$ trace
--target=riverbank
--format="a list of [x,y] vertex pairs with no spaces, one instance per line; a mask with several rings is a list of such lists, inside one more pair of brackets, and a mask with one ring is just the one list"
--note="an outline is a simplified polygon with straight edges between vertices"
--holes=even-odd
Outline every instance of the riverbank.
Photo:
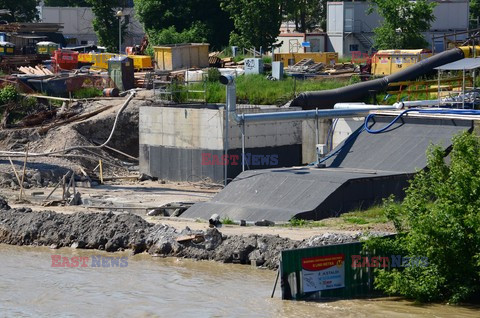
[[[0,243],[19,245],[49,246],[53,248],[68,247],[82,249],[96,249],[111,252],[130,250],[135,254],[146,252],[154,256],[170,256],[200,260],[212,260],[224,263],[252,264],[270,269],[276,269],[281,251],[287,249],[337,244],[358,241],[366,234],[361,232],[349,233],[325,233],[301,240],[296,240],[269,234],[224,235],[218,228],[209,228],[205,230],[197,230],[187,227],[179,229],[164,223],[154,224],[137,215],[129,213],[90,213],[78,212],[71,214],[66,214],[49,211],[33,211],[29,208],[11,208],[5,200],[0,199]],[[384,233],[371,231],[370,235],[384,235]]]
[[477,318],[480,307],[470,306],[452,306],[437,304],[419,305],[397,297],[319,302],[282,301],[279,283],[274,298],[270,298],[275,277],[274,271],[260,270],[247,266],[209,262],[198,262],[185,259],[151,257],[145,253],[129,256],[128,252],[115,253],[114,256],[128,256],[128,267],[90,267],[64,268],[51,266],[51,255],[60,255],[69,258],[76,257],[111,256],[106,252],[66,248],[52,250],[47,247],[12,246],[0,244],[2,267],[0,298],[1,317],[86,317],[92,316],[105,317],[122,316],[137,317],[266,317],[316,317],[320,311],[323,317],[359,318],[404,317],[418,318],[431,317],[454,317]]

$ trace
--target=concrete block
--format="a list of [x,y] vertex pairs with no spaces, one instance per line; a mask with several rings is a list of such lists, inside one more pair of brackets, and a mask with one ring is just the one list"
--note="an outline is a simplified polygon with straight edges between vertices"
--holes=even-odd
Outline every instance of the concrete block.
[[272,62],[272,77],[278,80],[282,80],[284,75],[284,66],[283,62],[277,61],[276,62]]
[[263,63],[262,59],[258,58],[249,58],[244,60],[244,67],[245,73],[246,75],[251,74],[263,74]]

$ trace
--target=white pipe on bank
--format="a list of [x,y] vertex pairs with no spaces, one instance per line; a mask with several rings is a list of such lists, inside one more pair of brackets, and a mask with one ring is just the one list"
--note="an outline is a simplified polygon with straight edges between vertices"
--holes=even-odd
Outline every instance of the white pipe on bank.
[[393,104],[397,109],[401,109],[406,107],[410,107],[429,106],[438,106],[439,104],[439,100],[420,100],[416,101],[408,101],[398,102]]
[[300,120],[307,119],[330,118],[351,117],[358,117],[368,115],[371,110],[392,110],[397,109],[396,106],[387,106],[369,105],[354,103],[350,103],[351,107],[349,108],[333,109],[328,109],[296,111],[244,114],[238,114],[236,110],[236,93],[234,77],[229,75],[220,76],[220,82],[227,86],[226,91],[227,95],[226,100],[226,109],[231,119],[240,124],[244,124],[246,122],[269,121],[288,120],[296,119]]
[[371,110],[388,110],[399,109],[398,106],[400,105],[378,105],[366,104],[362,102],[363,103],[338,103],[334,105],[334,109],[354,109],[352,110],[359,109],[363,109],[367,108]]

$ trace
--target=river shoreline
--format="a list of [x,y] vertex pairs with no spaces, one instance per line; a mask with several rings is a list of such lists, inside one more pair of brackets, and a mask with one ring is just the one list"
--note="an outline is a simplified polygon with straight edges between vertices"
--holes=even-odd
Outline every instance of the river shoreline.
[[[5,200],[0,199],[0,243],[12,245],[19,245],[48,246],[52,248],[68,247],[75,248],[104,250],[108,252],[131,250],[133,254],[145,252],[153,256],[168,256],[200,260],[212,260],[224,263],[252,264],[270,269],[277,269],[281,250],[354,242],[362,239],[363,233],[346,234],[342,233],[325,233],[302,240],[294,240],[276,235],[262,234],[236,235],[226,235],[221,233],[221,229],[213,228],[205,230],[193,230],[188,227],[181,230],[166,224],[156,224],[150,223],[138,215],[127,213],[87,213],[79,212],[71,214],[66,214],[49,211],[33,211],[29,208],[11,208]],[[382,235],[382,233],[377,233],[373,235]]]

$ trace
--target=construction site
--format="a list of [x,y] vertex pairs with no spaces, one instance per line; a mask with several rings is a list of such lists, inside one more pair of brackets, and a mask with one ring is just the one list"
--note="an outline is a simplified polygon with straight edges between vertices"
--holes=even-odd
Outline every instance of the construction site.
[[[223,51],[211,52],[207,42],[153,46],[153,56],[146,53],[148,38],[120,53],[106,52],[96,45],[67,46],[61,41],[62,25],[51,23],[0,23],[0,115],[0,244],[47,246],[53,249],[68,247],[121,253],[126,250],[153,255],[244,264],[271,269],[279,269],[283,299],[319,299],[323,297],[356,298],[373,292],[366,272],[354,282],[359,285],[355,293],[341,289],[308,287],[306,274],[287,261],[287,251],[303,252],[310,248],[329,247],[320,255],[350,255],[343,244],[357,245],[365,237],[388,237],[397,233],[392,221],[370,222],[361,213],[380,207],[392,196],[401,202],[413,177],[427,168],[429,146],[438,145],[448,156],[455,137],[465,131],[477,133],[480,121],[478,75],[480,64],[479,30],[467,31],[461,41],[451,35],[443,35],[446,50],[436,53],[432,50],[380,50],[368,56],[359,52],[348,61],[341,60],[337,52],[266,53],[244,49],[241,60]],[[291,83],[294,87],[275,103],[256,103],[244,95],[244,83],[259,77],[269,86]],[[306,83],[331,85],[335,88],[312,91],[300,88]],[[222,94],[219,101],[213,99],[212,86]],[[315,256],[305,252],[302,259]],[[348,266],[344,275],[350,275]]]

